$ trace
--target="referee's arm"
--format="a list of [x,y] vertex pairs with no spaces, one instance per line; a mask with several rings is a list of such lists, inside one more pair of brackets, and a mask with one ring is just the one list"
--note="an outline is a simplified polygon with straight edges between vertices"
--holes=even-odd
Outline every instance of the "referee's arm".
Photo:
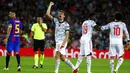
[[31,31],[30,36],[30,42],[32,45],[33,39],[34,33],[35,32]]
[[43,32],[46,32],[47,30],[47,28],[46,28],[41,25],[40,26]]
[[34,23],[31,28],[30,36],[30,40],[32,43],[33,40],[34,32],[35,28],[34,30]]

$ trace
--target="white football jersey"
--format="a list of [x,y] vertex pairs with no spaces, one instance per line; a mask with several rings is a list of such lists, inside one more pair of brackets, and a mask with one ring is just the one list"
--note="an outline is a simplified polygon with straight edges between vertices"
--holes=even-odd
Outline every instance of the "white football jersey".
[[61,23],[59,22],[57,18],[55,18],[53,19],[55,26],[55,41],[58,42],[64,41],[66,36],[66,31],[70,30],[69,24],[65,21]]
[[87,20],[83,22],[82,27],[82,37],[80,38],[83,38],[91,40],[92,37],[93,27],[97,25],[93,20]]
[[114,21],[110,23],[108,23],[108,24],[101,27],[101,30],[105,30],[110,29],[109,40],[110,38],[110,44],[124,43],[123,42],[123,32],[124,32],[126,36],[126,40],[129,40],[129,34],[127,30],[126,25],[124,22],[118,21]]

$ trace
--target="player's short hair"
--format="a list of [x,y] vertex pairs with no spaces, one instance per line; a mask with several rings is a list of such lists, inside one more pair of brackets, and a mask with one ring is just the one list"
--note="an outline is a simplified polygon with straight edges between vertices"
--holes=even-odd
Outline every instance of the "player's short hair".
[[38,17],[43,18],[42,16],[37,16],[38,19]]
[[61,12],[64,13],[65,16],[66,14],[64,10],[60,10],[57,12]]
[[8,12],[11,13],[13,13],[15,15],[17,14],[13,11]]
[[122,20],[123,18],[123,14],[121,12],[117,12],[114,14],[114,18],[117,20]]

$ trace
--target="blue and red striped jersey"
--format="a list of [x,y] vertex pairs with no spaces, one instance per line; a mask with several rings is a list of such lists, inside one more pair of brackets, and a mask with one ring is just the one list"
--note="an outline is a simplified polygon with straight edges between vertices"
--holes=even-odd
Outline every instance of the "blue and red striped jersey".
[[9,27],[12,27],[8,41],[17,42],[21,41],[20,40],[20,30],[22,30],[22,24],[20,20],[16,18],[13,18],[8,21]]

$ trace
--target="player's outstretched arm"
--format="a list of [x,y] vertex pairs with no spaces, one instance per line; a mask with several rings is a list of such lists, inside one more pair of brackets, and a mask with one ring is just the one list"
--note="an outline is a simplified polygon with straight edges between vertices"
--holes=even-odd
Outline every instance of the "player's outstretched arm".
[[30,33],[30,44],[32,44],[33,40],[34,32],[32,30]]
[[53,19],[53,16],[51,14],[51,7],[55,4],[52,2],[51,1],[47,10],[46,15],[51,19]]

